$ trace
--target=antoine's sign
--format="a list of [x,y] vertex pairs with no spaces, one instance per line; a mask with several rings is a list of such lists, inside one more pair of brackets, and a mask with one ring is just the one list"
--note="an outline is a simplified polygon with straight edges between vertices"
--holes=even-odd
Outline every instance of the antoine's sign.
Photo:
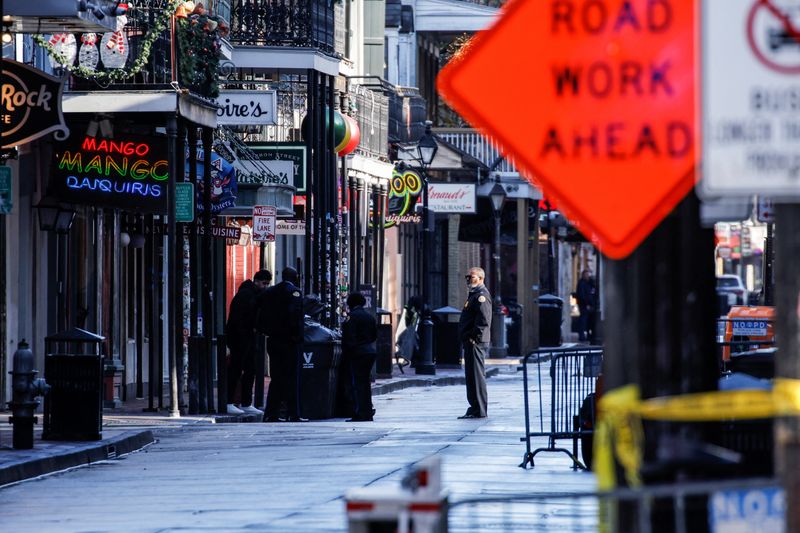
[[64,140],[69,133],[62,114],[61,106],[63,86],[63,80],[46,74],[22,63],[2,58],[2,84],[0,88],[0,141],[2,148],[8,148],[34,140],[54,131],[58,140]]

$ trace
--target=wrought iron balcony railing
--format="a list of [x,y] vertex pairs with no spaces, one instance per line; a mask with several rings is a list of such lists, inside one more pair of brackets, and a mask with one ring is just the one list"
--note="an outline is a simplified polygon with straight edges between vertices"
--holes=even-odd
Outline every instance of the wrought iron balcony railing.
[[254,45],[313,48],[329,54],[334,54],[335,41],[334,4],[331,0],[232,0],[231,11],[231,29],[229,40],[233,45]]
[[513,160],[505,158],[498,162],[500,155],[500,151],[496,143],[480,134],[477,130],[469,128],[434,128],[434,132],[437,137],[449,143],[478,160],[490,168],[495,164],[497,165],[493,171],[505,173],[518,173],[517,169],[514,167]]
[[356,107],[353,117],[358,122],[361,134],[361,141],[355,150],[366,156],[378,159],[388,160],[389,106],[389,98],[381,92],[371,90],[363,86],[356,85],[351,88],[350,95]]

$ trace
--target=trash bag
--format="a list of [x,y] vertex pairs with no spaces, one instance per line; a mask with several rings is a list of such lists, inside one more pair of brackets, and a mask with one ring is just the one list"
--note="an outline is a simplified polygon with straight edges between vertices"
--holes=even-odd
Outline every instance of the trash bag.
[[305,317],[304,322],[304,343],[326,343],[341,339],[341,336],[339,332],[330,329],[322,325],[309,317]]

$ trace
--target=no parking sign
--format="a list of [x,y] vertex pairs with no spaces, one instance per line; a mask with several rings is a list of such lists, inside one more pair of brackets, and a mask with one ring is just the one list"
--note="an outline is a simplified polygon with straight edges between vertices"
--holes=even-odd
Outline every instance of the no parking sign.
[[702,83],[703,174],[699,189],[704,196],[725,196],[763,194],[778,200],[800,199],[800,85],[797,80],[800,69],[800,6],[795,0],[705,0],[702,5]]

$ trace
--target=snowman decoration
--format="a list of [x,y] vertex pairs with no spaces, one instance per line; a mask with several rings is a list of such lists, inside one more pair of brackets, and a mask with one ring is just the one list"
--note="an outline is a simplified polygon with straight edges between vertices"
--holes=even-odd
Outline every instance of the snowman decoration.
[[[58,34],[53,34],[48,41],[55,53],[49,56],[49,60],[51,67],[55,69],[74,64],[77,53],[77,43],[74,35],[69,33],[60,33]],[[66,62],[62,63],[53,56],[64,57]]]
[[100,57],[105,67],[111,69],[116,69],[123,68],[126,62],[129,53],[128,40],[124,33],[120,31],[104,33],[101,41],[100,48]]
[[93,71],[95,70],[99,61],[99,52],[96,46],[97,42],[97,33],[84,33],[81,37],[81,46],[79,51],[78,60],[80,66]]

